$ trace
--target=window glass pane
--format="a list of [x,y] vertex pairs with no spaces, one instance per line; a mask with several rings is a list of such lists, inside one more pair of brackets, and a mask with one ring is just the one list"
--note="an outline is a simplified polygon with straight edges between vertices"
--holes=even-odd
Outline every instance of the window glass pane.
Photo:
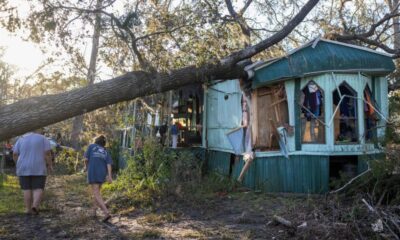
[[358,141],[357,113],[357,95],[355,91],[346,83],[342,83],[333,93],[333,108],[336,112],[334,118],[334,130],[335,142],[340,144],[347,143],[357,143]]
[[364,105],[363,103],[364,109],[364,117],[365,131],[364,136],[366,141],[372,141],[377,138],[376,137],[376,131],[377,121],[379,120],[378,115],[375,110],[377,105],[375,102],[370,89],[367,84],[367,86],[364,91]]
[[301,117],[302,143],[325,143],[325,125],[323,124],[324,120],[324,92],[314,81],[310,81],[301,91]]

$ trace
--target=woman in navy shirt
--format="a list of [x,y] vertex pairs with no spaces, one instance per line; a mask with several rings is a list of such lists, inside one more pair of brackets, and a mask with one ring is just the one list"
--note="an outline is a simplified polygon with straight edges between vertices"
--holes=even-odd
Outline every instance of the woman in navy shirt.
[[105,216],[103,220],[104,222],[108,221],[111,217],[109,210],[108,210],[100,193],[101,185],[106,181],[110,183],[112,182],[112,170],[111,166],[112,164],[112,160],[110,154],[106,151],[105,147],[106,143],[106,138],[102,135],[95,139],[95,143],[90,145],[83,156],[86,158],[85,163],[85,168],[88,172],[87,177],[88,182],[91,186],[94,200],[93,202],[94,206],[94,215],[98,206],[102,210]]

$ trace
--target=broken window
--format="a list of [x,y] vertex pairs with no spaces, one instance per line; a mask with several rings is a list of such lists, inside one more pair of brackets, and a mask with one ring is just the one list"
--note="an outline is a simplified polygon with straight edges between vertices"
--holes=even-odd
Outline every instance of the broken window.
[[203,90],[201,85],[196,85],[182,88],[178,91],[178,95],[176,100],[172,107],[173,121],[178,122],[180,127],[179,131],[178,142],[178,147],[185,147],[190,146],[197,145],[201,144],[201,135],[202,113],[203,104],[202,100]]
[[351,88],[348,84],[344,82],[333,92],[333,98],[334,120],[334,130],[335,142],[340,144],[347,143],[358,143],[357,110],[357,94],[355,90]]
[[378,117],[376,110],[376,106],[377,106],[372,95],[372,93],[368,85],[367,85],[364,90],[364,117],[365,131],[364,136],[366,141],[372,141],[376,136],[375,132],[377,123]]
[[310,81],[302,90],[300,103],[302,104],[301,109],[301,117],[302,143],[325,143],[325,125],[323,124],[324,120],[324,92],[314,81]]
[[285,88],[283,83],[272,86],[260,88],[256,90],[253,94],[252,100],[254,112],[253,139],[254,144],[255,142],[255,147],[261,150],[279,150],[279,134],[277,128],[283,126],[288,126],[288,108]]

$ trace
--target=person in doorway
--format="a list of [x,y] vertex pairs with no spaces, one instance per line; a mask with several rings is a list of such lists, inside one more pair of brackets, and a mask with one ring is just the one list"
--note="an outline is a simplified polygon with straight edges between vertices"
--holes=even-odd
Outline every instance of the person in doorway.
[[164,124],[160,126],[159,130],[160,136],[160,143],[163,147],[165,143],[165,141],[166,135],[168,127],[167,124],[167,122],[164,123]]
[[19,138],[13,148],[13,158],[16,164],[16,173],[19,178],[20,187],[23,191],[25,208],[27,214],[31,214],[38,215],[41,201],[43,196],[47,174],[52,171],[51,148],[49,140],[43,136],[41,130],[27,133]]
[[106,143],[106,138],[102,135],[95,139],[94,144],[89,145],[84,155],[85,159],[85,169],[88,172],[87,177],[88,182],[91,186],[93,197],[93,215],[96,216],[96,211],[98,207],[101,209],[104,215],[103,222],[107,222],[111,217],[110,213],[106,206],[104,201],[100,193],[101,185],[106,181],[112,184],[112,160],[110,154],[106,151],[105,147]]
[[179,126],[177,121],[175,121],[175,122],[171,127],[172,144],[172,148],[177,148],[178,138],[179,130]]

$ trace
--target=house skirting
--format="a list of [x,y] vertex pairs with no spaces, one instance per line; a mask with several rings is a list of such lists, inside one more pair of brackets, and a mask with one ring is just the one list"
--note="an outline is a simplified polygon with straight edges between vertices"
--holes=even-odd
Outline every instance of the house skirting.
[[[276,156],[256,157],[246,173],[243,181],[243,185],[255,190],[260,190],[264,192],[310,193],[317,193],[321,194],[329,191],[330,165],[330,155],[292,155],[287,159],[282,156]],[[241,158],[236,162],[231,153],[219,151],[210,150],[206,152],[207,160],[207,166],[209,171],[215,171],[221,174],[237,179],[245,162]],[[356,155],[357,173],[361,173],[368,168],[367,161],[370,159],[376,159],[377,154],[369,155]]]

